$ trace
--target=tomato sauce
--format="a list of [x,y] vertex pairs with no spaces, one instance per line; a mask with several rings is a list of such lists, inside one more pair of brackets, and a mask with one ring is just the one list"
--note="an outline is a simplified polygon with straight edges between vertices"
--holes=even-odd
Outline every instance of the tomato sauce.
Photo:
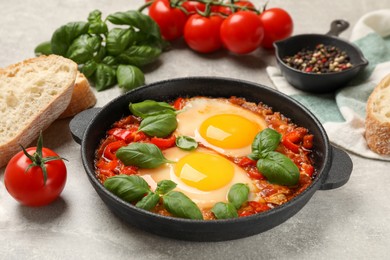
[[[273,112],[271,108],[263,104],[258,104],[247,102],[241,98],[232,97],[228,100],[233,104],[238,105],[245,109],[249,110],[264,118],[269,128],[271,128],[282,134],[282,139],[276,150],[290,158],[299,168],[300,175],[298,184],[291,186],[286,186],[269,183],[256,166],[256,162],[247,157],[225,157],[246,171],[248,175],[253,181],[259,191],[257,195],[257,201],[249,201],[242,206],[238,211],[240,217],[247,216],[269,210],[285,203],[301,193],[310,185],[316,174],[311,154],[313,146],[313,142],[314,136],[309,133],[308,129],[295,125],[290,119],[277,112]],[[149,137],[142,132],[138,132],[141,119],[133,115],[129,115],[114,123],[111,128],[107,131],[105,138],[101,140],[95,156],[95,170],[97,179],[102,183],[108,178],[116,175],[123,174],[131,175],[138,173],[138,167],[134,166],[126,166],[120,160],[116,158],[115,153],[120,147],[125,146],[132,142],[139,142],[152,143],[156,145],[162,150],[175,146],[175,136],[173,135],[163,138]],[[181,97],[171,103],[173,107],[179,110],[185,105],[186,99]],[[170,215],[160,203],[151,211],[158,214],[165,215]],[[204,219],[216,219],[210,210],[202,210]]]

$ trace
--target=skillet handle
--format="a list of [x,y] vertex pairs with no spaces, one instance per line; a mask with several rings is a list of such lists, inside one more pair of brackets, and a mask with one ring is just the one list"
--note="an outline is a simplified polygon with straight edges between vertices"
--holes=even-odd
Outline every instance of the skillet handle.
[[332,146],[332,158],[331,167],[326,178],[320,187],[321,190],[325,190],[334,189],[342,186],[347,183],[349,179],[352,172],[353,166],[352,161],[348,154],[344,151]]
[[326,35],[333,36],[339,36],[339,34],[346,30],[349,26],[349,23],[347,21],[343,20],[334,20],[331,24],[330,31],[326,33]]
[[94,116],[103,108],[92,108],[83,111],[74,116],[72,120],[70,121],[69,125],[72,136],[75,141],[79,144],[81,144],[82,139],[85,132],[90,122]]

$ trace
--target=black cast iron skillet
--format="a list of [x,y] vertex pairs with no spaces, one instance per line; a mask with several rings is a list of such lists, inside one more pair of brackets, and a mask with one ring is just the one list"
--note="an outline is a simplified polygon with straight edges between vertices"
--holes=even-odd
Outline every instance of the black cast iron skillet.
[[[356,45],[352,43],[337,37],[342,32],[349,27],[349,23],[343,20],[336,20],[331,23],[331,28],[329,32],[324,35],[322,34],[303,34],[290,37],[284,40],[275,42],[274,44],[277,63],[285,79],[294,87],[301,90],[314,93],[325,93],[334,91],[344,86],[368,65],[368,61],[364,57],[361,51]],[[308,73],[292,68],[283,62],[283,58],[287,56],[293,56],[304,48],[312,50],[315,49],[315,45],[321,44],[334,46],[345,52],[349,55],[353,68],[339,72],[327,73],[320,74]]]
[[[250,236],[270,229],[282,223],[291,217],[301,209],[318,189],[331,189],[339,187],[348,182],[352,169],[352,162],[346,153],[330,145],[326,134],[320,122],[301,104],[289,97],[265,86],[244,81],[224,78],[198,77],[191,78],[181,78],[157,82],[131,91],[113,100],[103,107],[87,110],[77,115],[70,123],[70,129],[75,140],[81,144],[81,154],[84,167],[90,181],[100,197],[115,214],[130,224],[147,231],[159,235],[177,239],[199,241],[218,241],[235,239]],[[191,97],[199,95],[213,97],[229,97],[233,96],[242,97],[252,102],[263,102],[293,120],[296,124],[306,127],[315,136],[314,147],[314,153],[315,167],[318,174],[311,185],[301,194],[285,204],[263,213],[236,219],[205,221],[184,219],[162,216],[140,209],[120,199],[105,189],[95,176],[94,167],[94,155],[100,141],[113,123],[129,113],[128,102],[138,102],[148,99],[159,101],[170,101],[180,96],[187,96]]]

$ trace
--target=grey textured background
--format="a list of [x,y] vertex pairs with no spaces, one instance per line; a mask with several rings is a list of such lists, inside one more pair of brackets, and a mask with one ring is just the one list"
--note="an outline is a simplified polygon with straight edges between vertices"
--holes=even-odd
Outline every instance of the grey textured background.
[[[72,140],[68,127],[69,120],[58,120],[44,132],[45,145],[55,150],[67,159],[68,181],[60,199],[45,208],[29,208],[21,206],[9,196],[3,184],[4,168],[0,170],[0,259],[389,259],[390,255],[390,177],[389,162],[369,160],[352,155],[354,169],[350,180],[345,186],[335,190],[317,192],[305,207],[288,221],[269,231],[250,237],[232,241],[213,243],[200,243],[172,240],[152,235],[127,225],[113,215],[98,197],[87,179],[82,166],[78,145]],[[88,13],[95,9],[101,10],[104,17],[112,12],[138,8],[145,1],[137,0],[82,0],[50,0],[16,0],[10,1],[0,0],[0,68],[33,56],[34,47],[39,43],[49,39],[56,28],[70,21],[86,20]],[[250,55],[238,56],[222,51],[211,55],[200,55],[190,51],[181,40],[173,44],[174,49],[163,54],[158,62],[146,70],[147,83],[174,77],[195,76],[224,76],[248,80],[270,86],[272,85],[265,71],[266,66],[276,64],[272,52],[259,49]],[[383,8],[390,8],[390,0],[310,0],[270,0],[269,7],[278,6],[290,11],[295,23],[294,34],[307,33],[326,33],[332,20],[342,18],[347,20],[353,25],[365,13]],[[97,94],[98,106],[102,106],[122,92],[116,87]],[[348,39],[351,28],[340,36]],[[254,1],[258,7],[266,1]]]

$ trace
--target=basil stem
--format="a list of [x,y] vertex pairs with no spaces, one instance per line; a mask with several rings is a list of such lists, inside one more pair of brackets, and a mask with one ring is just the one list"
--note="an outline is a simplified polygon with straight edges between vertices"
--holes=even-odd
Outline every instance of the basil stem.
[[144,118],[148,116],[164,113],[168,111],[175,111],[175,110],[172,106],[165,102],[159,102],[152,100],[145,100],[145,101],[137,103],[131,103],[129,104],[129,108],[132,114],[139,117]]
[[236,209],[238,210],[244,203],[248,201],[249,189],[248,185],[241,183],[235,183],[230,189],[228,195],[228,201],[233,204]]
[[156,145],[148,143],[139,143],[133,142],[135,143],[131,143],[127,146],[119,148],[116,153],[117,158],[122,161],[126,165],[132,165],[137,166],[141,168],[155,168],[165,163],[174,163],[171,161],[166,159],[163,155],[161,151]]
[[190,137],[186,136],[178,136],[176,139],[176,146],[183,150],[190,151],[195,150],[198,146],[198,144],[196,140]]
[[135,206],[146,210],[150,210],[156,206],[159,201],[160,197],[158,194],[151,192],[150,192],[145,196],[141,199],[141,200],[137,202]]
[[163,203],[168,212],[169,212],[175,216],[178,217],[186,218],[191,219],[199,219],[199,220],[203,219],[203,216],[200,210],[196,204],[189,198],[187,196],[180,192],[175,191],[171,191],[163,196]]
[[172,113],[164,113],[166,114],[161,114],[149,116],[142,120],[139,127],[139,131],[141,131],[148,135],[153,137],[154,136],[161,138],[166,137],[172,133],[177,127],[178,124],[176,118],[176,114]]
[[236,218],[239,216],[235,207],[232,203],[227,203],[219,202],[215,204],[211,210],[214,214],[217,219],[223,219]]
[[108,178],[104,183],[105,188],[106,188],[117,196],[124,200],[128,202],[132,202],[140,200],[146,193],[150,192],[149,186],[145,180],[141,177],[136,175],[127,176],[129,175],[119,175]]
[[293,161],[286,156],[280,153],[274,151],[270,151],[266,156],[266,157],[258,160],[257,165],[258,170],[266,177],[269,182],[281,185],[287,185],[289,186],[298,184],[300,173],[298,168]]
[[162,195],[167,193],[174,189],[177,185],[176,183],[170,180],[163,180],[157,183],[157,187],[155,191],[157,194]]

